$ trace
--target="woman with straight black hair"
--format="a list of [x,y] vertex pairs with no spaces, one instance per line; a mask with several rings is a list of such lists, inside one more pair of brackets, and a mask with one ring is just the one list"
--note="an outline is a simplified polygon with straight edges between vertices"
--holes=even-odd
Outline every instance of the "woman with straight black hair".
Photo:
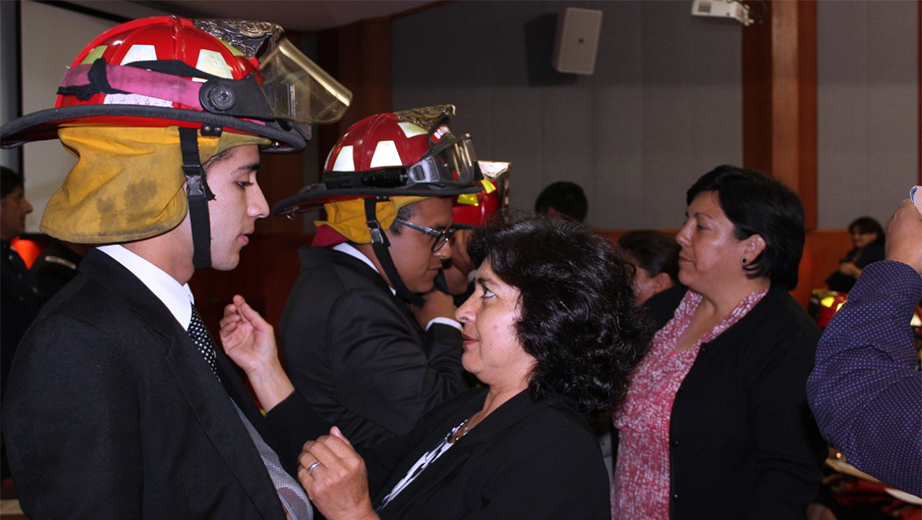
[[761,173],[731,166],[721,166],[699,178],[688,191],[686,221],[676,237],[680,247],[679,278],[689,289],[670,321],[656,333],[648,353],[632,373],[628,395],[613,417],[619,440],[612,498],[612,516],[616,519],[804,519],[807,506],[816,493],[826,449],[806,404],[805,381],[811,370],[819,331],[787,291],[796,287],[804,240],[803,209],[792,189]]

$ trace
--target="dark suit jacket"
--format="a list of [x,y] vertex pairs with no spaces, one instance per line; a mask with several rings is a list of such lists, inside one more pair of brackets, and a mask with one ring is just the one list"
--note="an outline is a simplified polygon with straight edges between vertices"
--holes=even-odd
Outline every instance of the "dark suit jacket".
[[[259,413],[219,347],[218,366],[223,385],[217,381],[190,338],[163,303],[128,270],[103,253],[91,250],[80,265],[77,277],[46,305],[20,345],[3,405],[2,417],[10,461],[23,509],[33,520],[56,519],[285,519],[285,515],[265,467],[231,402],[232,396],[256,428],[262,429]],[[263,428],[263,435],[271,445],[271,438]]]
[[773,286],[762,300],[743,318],[712,341],[703,345],[692,367],[678,390],[672,409],[670,428],[670,462],[671,466],[670,507],[672,520],[732,518],[775,520],[805,518],[806,507],[816,494],[827,449],[808,407],[806,399],[806,380],[812,368],[819,332],[805,312],[782,287]]
[[344,253],[323,248],[305,248],[300,249],[301,273],[288,298],[279,328],[281,353],[292,381],[318,415],[341,429],[355,446],[370,446],[390,437],[407,433],[425,411],[467,387],[461,362],[461,332],[449,325],[435,324],[423,333],[405,304],[394,296],[381,276],[363,262]]
[[382,519],[420,520],[483,519],[507,520],[528,519],[604,520],[610,518],[609,482],[599,446],[584,417],[577,413],[572,402],[553,397],[535,403],[526,390],[504,404],[473,429],[426,469],[385,507],[380,508],[381,501],[423,453],[436,447],[453,428],[482,408],[487,390],[472,390],[449,400],[425,415],[409,435],[402,439],[389,441],[364,453],[373,503]]

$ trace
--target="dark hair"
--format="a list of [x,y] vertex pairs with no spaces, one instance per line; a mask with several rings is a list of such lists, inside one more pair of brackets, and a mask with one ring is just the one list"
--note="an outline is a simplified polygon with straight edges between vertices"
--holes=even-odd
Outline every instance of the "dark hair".
[[625,233],[619,238],[618,245],[634,260],[636,264],[655,276],[663,272],[667,273],[674,284],[678,284],[678,257],[681,248],[673,236],[662,232],[650,230],[636,230]]
[[5,198],[17,188],[23,188],[23,177],[10,168],[3,166],[0,169],[0,199]]
[[507,216],[505,220],[474,231],[468,250],[475,266],[488,259],[492,269],[502,281],[520,290],[520,319],[515,325],[517,335],[525,350],[537,360],[529,381],[529,390],[536,400],[552,394],[562,395],[577,401],[584,414],[608,410],[621,403],[627,388],[629,372],[642,357],[652,335],[647,316],[634,305],[633,268],[609,242],[586,226],[573,221],[534,216],[527,218]]
[[582,188],[576,183],[565,181],[558,181],[547,186],[540,194],[535,203],[535,213],[545,213],[552,206],[558,213],[581,223],[585,218],[588,210],[588,203]]
[[768,277],[771,281],[789,290],[794,289],[798,282],[798,269],[803,250],[805,238],[803,207],[800,200],[793,190],[776,180],[760,172],[729,165],[721,165],[699,178],[688,191],[686,201],[689,206],[696,196],[704,192],[716,191],[721,208],[733,225],[736,238],[740,241],[758,233],[765,241],[765,249],[744,267],[749,278]]
[[876,233],[877,235],[875,242],[884,242],[884,231],[880,223],[874,218],[867,216],[863,216],[854,220],[848,227],[849,232],[854,233],[856,229],[860,234],[871,233]]
[[[400,207],[397,211],[395,219],[400,219],[406,221],[408,221],[417,214],[416,204],[414,203]],[[404,226],[395,220],[389,229],[394,235],[400,235]]]

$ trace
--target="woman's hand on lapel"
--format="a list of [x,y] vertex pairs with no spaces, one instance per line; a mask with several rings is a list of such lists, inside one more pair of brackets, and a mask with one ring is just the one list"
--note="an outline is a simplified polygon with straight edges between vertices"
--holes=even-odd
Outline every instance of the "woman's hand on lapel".
[[299,462],[298,479],[316,508],[329,520],[371,520],[379,518],[372,509],[364,461],[354,449],[338,428],[335,426],[330,429],[330,435],[305,443]]

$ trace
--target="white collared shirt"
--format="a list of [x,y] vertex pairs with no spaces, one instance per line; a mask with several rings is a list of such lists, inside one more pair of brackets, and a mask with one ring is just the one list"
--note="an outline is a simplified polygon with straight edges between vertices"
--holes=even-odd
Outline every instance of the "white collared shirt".
[[[363,262],[380,275],[380,273],[370,259],[349,243],[343,242],[332,247],[333,250],[349,255]],[[463,331],[461,324],[457,321],[449,318],[441,317],[436,317],[429,321],[425,328],[426,332],[435,322],[453,327],[459,331]],[[396,290],[389,286],[391,292],[396,296]]]
[[191,306],[194,302],[194,297],[187,283],[182,285],[171,276],[147,260],[134,253],[121,245],[120,244],[99,246],[98,250],[108,255],[127,269],[139,279],[157,298],[163,302],[184,329],[188,330],[191,319]]

